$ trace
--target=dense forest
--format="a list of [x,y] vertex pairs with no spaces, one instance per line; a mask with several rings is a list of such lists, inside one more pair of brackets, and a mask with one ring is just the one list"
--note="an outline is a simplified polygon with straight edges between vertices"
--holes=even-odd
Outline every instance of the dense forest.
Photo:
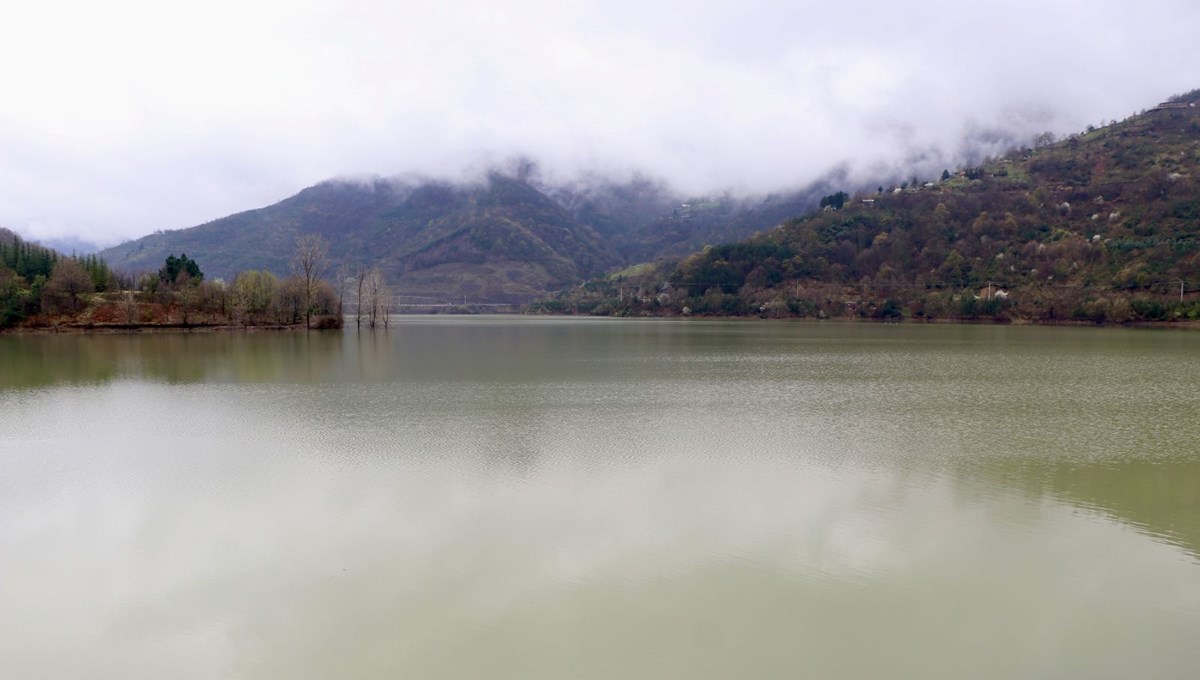
[[68,257],[34,243],[27,242],[8,230],[0,229],[0,328],[8,327],[40,314],[74,310],[82,295],[115,286],[115,280],[105,261],[93,255],[82,257]]
[[841,191],[824,197],[819,211],[793,219],[742,242],[712,246],[672,263],[633,268],[586,284],[533,306],[534,311],[603,314],[664,315],[695,314],[788,317],[842,317],[1117,322],[1200,319],[1200,93],[1194,91],[1122,122],[1089,129],[1058,142],[1047,132],[1030,145],[978,166],[852,195]]

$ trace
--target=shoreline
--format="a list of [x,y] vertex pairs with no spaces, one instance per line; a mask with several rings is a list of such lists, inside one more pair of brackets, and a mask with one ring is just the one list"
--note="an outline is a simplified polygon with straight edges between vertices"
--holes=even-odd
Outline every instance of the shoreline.
[[[76,335],[99,334],[181,333],[252,332],[277,332],[306,330],[304,324],[283,325],[279,324],[259,325],[204,324],[64,324],[48,326],[28,327],[17,326],[0,330],[0,335],[8,334],[15,335]],[[324,330],[312,328],[308,330]]]
[[[770,317],[754,315],[634,315],[625,316],[559,313],[549,314],[522,312],[501,312],[491,311],[487,315],[522,317],[540,317],[634,319],[750,321],[822,323],[820,322],[911,325],[1033,326],[1052,327],[1129,328],[1200,331],[1200,320],[1160,321],[1140,321],[1115,323],[1080,320],[980,319],[925,318],[921,319],[881,319],[843,316],[823,318],[809,317]],[[112,324],[74,323],[31,327],[19,326],[0,329],[0,335],[93,335],[183,333],[212,333],[235,332],[245,333],[274,332],[292,332],[308,330],[341,330],[350,323],[336,329],[306,328],[304,324],[189,324],[175,323],[153,324]],[[446,316],[446,314],[420,312],[395,314],[396,320],[408,316]],[[479,312],[454,314],[453,316],[481,316]]]
[[885,319],[845,316],[820,318],[809,316],[711,315],[688,314],[654,315],[600,315],[561,313],[552,314],[526,313],[525,316],[558,316],[568,318],[658,319],[683,320],[689,319],[704,320],[731,320],[816,323],[824,322],[905,325],[950,325],[1072,327],[1170,329],[1200,331],[1200,319],[1190,319],[1175,321],[1153,321],[1099,322],[1069,319],[1051,320],[1013,319],[957,319],[953,318]]

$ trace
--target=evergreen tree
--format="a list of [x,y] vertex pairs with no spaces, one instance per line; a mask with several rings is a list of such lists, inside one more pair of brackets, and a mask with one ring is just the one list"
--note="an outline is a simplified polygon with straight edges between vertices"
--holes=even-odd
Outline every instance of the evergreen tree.
[[850,196],[845,191],[840,191],[834,194],[824,196],[820,201],[820,207],[830,207],[835,210],[841,210]]
[[198,285],[204,276],[196,261],[182,253],[178,258],[171,254],[166,259],[164,267],[159,270],[158,276],[161,281],[167,284],[175,284],[182,279],[187,281],[192,285]]

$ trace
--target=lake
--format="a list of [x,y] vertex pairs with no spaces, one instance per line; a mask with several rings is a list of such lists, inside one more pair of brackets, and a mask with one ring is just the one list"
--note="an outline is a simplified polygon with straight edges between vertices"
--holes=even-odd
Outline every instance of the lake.
[[1200,664],[1200,334],[1178,331],[947,325],[403,316],[387,332],[0,336],[0,676],[15,678],[1188,678]]

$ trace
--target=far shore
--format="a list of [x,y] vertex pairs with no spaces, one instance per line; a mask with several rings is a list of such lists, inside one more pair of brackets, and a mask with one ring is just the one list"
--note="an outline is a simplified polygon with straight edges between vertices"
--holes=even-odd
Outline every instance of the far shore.
[[[819,323],[823,322],[910,325],[974,325],[1170,329],[1200,331],[1200,320],[1158,321],[1145,321],[1114,323],[1081,320],[973,319],[933,318],[881,319],[848,316],[821,318],[813,317],[774,317],[743,315],[663,315],[625,316],[574,314],[545,314],[509,311],[503,312],[492,309],[483,313],[489,315],[512,316],[558,316],[570,318],[654,319],[675,320],[709,320]],[[0,330],[0,335],[104,334],[256,332],[293,332],[306,330],[305,324],[152,323],[140,324],[100,323],[63,323],[35,326],[17,326]],[[481,315],[480,311],[460,307],[452,310],[438,309],[407,310],[393,316],[393,321],[406,316]],[[341,330],[311,327],[307,330]],[[354,324],[347,320],[346,328]]]
[[305,331],[305,324],[270,324],[248,325],[213,324],[188,324],[174,323],[172,324],[64,324],[32,327],[20,326],[1,330],[0,334],[31,335],[76,334],[159,333],[253,332]]
[[1173,321],[1150,321],[1098,322],[1086,320],[1068,319],[1043,320],[1022,318],[978,318],[974,319],[956,318],[904,318],[894,319],[848,316],[815,317],[811,316],[720,315],[702,314],[686,314],[630,315],[623,316],[561,313],[544,313],[533,312],[527,314],[533,316],[554,316],[588,318],[697,320],[727,320],[818,323],[824,322],[905,325],[970,325],[1114,328],[1132,328],[1200,330],[1200,319],[1189,319]]

